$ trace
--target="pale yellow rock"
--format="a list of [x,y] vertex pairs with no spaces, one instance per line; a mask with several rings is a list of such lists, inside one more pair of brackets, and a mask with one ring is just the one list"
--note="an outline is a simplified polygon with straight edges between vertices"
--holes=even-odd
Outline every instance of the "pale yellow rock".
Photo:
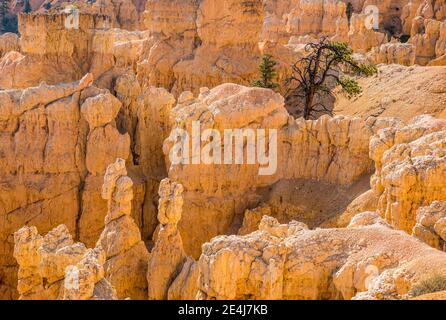
[[341,94],[337,94],[337,100],[334,107],[334,115],[340,115],[360,117],[366,119],[372,116],[380,118],[387,117],[393,117],[406,122],[410,122],[415,117],[424,114],[430,114],[435,117],[440,118],[445,118],[444,107],[446,104],[446,92],[443,79],[446,77],[446,67],[431,67],[413,66],[407,67],[399,65],[378,65],[379,73],[374,77],[358,79],[358,82],[363,89],[363,93],[358,97],[354,99],[348,99]]
[[109,300],[116,299],[113,288],[104,278],[105,253],[100,249],[91,249],[87,250],[83,244],[74,242],[66,226],[60,225],[41,238],[35,227],[24,227],[15,233],[15,257],[20,265],[18,290],[20,294],[20,299],[73,300],[105,299]]
[[[181,236],[177,226],[182,217],[183,201],[183,186],[168,179],[164,179],[161,183],[159,193],[160,197],[158,211],[158,219],[161,224],[154,247],[150,254],[147,277],[148,287],[148,298],[151,300],[164,300],[168,298],[168,294],[169,288],[175,279],[181,272],[186,259],[186,254],[184,250]],[[188,295],[184,293],[177,292],[176,295],[183,294]]]
[[416,46],[415,63],[422,65],[427,65],[431,59],[432,60],[436,58],[436,44],[439,39],[440,35],[440,30],[441,22],[436,20],[430,19],[425,19],[418,17],[413,24],[411,34],[412,32],[412,36],[410,42]]
[[399,126],[382,130],[370,140],[370,157],[375,160],[376,172],[371,181],[373,189],[379,197],[378,212],[393,226],[411,233],[416,223],[416,213],[418,208],[429,205],[436,200],[445,200],[444,188],[445,160],[445,128],[446,122],[442,120],[437,120],[429,116],[419,116],[406,126]]
[[146,181],[145,196],[143,216],[144,223],[142,233],[145,239],[150,239],[158,223],[157,218],[157,209],[159,182],[167,176],[167,171],[163,153],[161,152],[164,141],[170,134],[171,127],[170,112],[175,104],[175,99],[166,89],[150,87],[143,92],[137,99],[135,108],[137,121],[135,132],[133,152],[136,156],[134,162],[139,163],[141,169],[144,175]]
[[115,97],[109,93],[106,94],[98,95],[85,100],[81,107],[81,112],[83,116],[89,124],[91,132],[98,127],[103,126],[113,121],[116,117],[118,113],[122,106],[121,102]]
[[263,206],[250,210],[246,210],[244,214],[244,217],[242,226],[238,231],[238,235],[246,235],[251,233],[259,229],[259,226],[261,221],[264,216],[271,216],[271,208],[267,206]]
[[85,132],[80,124],[80,112],[79,104],[80,94],[90,86],[93,80],[91,75],[87,75],[79,81],[51,86],[43,83],[37,87],[31,87],[24,90],[10,90],[0,91],[0,120],[1,124],[0,145],[3,151],[0,156],[0,178],[3,186],[0,198],[0,249],[2,253],[0,260],[0,273],[4,281],[0,287],[0,296],[5,297],[17,296],[17,271],[13,257],[12,235],[26,223],[36,226],[40,232],[46,233],[61,224],[66,225],[72,235],[76,235],[76,222],[79,214],[80,200],[79,190],[84,170],[85,149],[82,144]]
[[108,281],[104,279],[104,266],[106,254],[99,248],[89,249],[85,254],[82,260],[78,264],[67,267],[65,271],[65,277],[63,291],[61,299],[66,300],[116,300],[117,298],[115,290]]
[[330,227],[343,228],[347,227],[350,223],[353,217],[360,213],[365,212],[376,211],[378,204],[378,197],[373,190],[369,190],[358,197],[352,201],[346,209],[341,215],[330,220],[323,224],[324,227]]
[[105,228],[97,242],[97,246],[105,251],[106,256],[105,269],[105,277],[116,290],[119,299],[131,298],[132,299],[147,299],[147,284],[145,275],[147,271],[148,252],[142,239],[139,229],[131,217],[133,193],[133,182],[127,175],[125,163],[124,159],[117,159],[116,162],[108,166],[105,176],[102,191],[102,197],[108,201],[108,211],[105,220]]
[[409,66],[415,64],[415,58],[416,54],[415,49],[415,45],[408,43],[390,42],[377,47],[373,48],[369,54],[373,62],[377,64],[382,64],[380,63],[389,64],[399,64]]
[[446,230],[446,202],[435,201],[428,207],[422,207],[418,209],[416,219],[417,222],[412,231],[413,235],[425,242],[431,246],[440,250],[445,250]]
[[[270,90],[250,88],[232,84],[224,84],[213,89],[188,104],[178,104],[172,111],[172,118],[176,120],[173,128],[185,130],[192,136],[192,122],[201,120],[201,132],[210,128],[219,130],[222,140],[225,129],[235,128],[252,129],[277,129],[277,170],[270,175],[260,175],[258,170],[262,167],[258,163],[250,165],[244,164],[221,165],[213,163],[191,164],[192,159],[189,154],[189,164],[173,164],[169,166],[169,178],[184,185],[184,212],[189,213],[183,216],[179,226],[186,252],[197,258],[201,251],[201,244],[220,234],[226,234],[231,227],[236,215],[241,215],[247,208],[259,206],[262,196],[256,193],[256,189],[273,185],[279,181],[296,179],[315,180],[333,184],[349,185],[372,172],[373,164],[369,157],[369,138],[380,129],[391,125],[394,120],[370,118],[367,122],[358,118],[330,117],[326,116],[315,121],[295,120],[290,118],[284,106],[283,97]],[[177,142],[177,137],[171,135],[165,142],[163,149],[166,156],[166,163],[170,162],[171,151]],[[196,229],[196,221],[202,221],[200,229]],[[243,150],[244,154],[248,151],[246,145]],[[298,218],[290,215],[290,219]]]
[[172,89],[178,94],[187,90],[197,93],[201,87],[213,87],[226,82],[232,82],[248,84],[257,76],[257,61],[260,56],[258,48],[258,42],[262,27],[264,14],[262,1],[257,0],[248,2],[243,2],[231,0],[225,0],[217,2],[210,0],[199,1],[196,16],[196,34],[200,41],[199,45],[193,53],[193,59],[185,59],[177,62],[173,68],[175,83]]
[[[403,298],[414,284],[429,274],[445,274],[444,262],[446,258],[446,254],[431,248],[401,231],[391,230],[377,214],[367,213],[370,217],[374,217],[348,229],[327,229],[309,230],[304,227],[292,228],[293,224],[288,225],[288,234],[285,238],[277,237],[263,229],[246,236],[221,236],[204,245],[199,262],[201,277],[200,284],[201,298],[210,299],[346,299],[382,299]],[[287,229],[286,225],[280,228]]]
[[86,165],[89,172],[95,175],[102,174],[106,169],[109,163],[113,162],[117,158],[129,159],[130,153],[130,136],[127,134],[120,134],[118,130],[110,124],[108,124],[104,127],[99,127],[93,130],[89,135],[87,145]]

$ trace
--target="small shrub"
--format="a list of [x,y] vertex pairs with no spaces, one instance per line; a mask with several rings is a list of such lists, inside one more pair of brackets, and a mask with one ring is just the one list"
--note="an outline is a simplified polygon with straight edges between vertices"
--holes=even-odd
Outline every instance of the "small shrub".
[[256,80],[252,83],[252,86],[270,89],[276,89],[280,86],[273,81],[277,76],[275,69],[277,62],[273,60],[273,56],[267,54],[262,57],[262,61],[260,65],[259,64],[260,79]]
[[446,276],[436,275],[428,279],[421,281],[413,286],[409,294],[414,297],[420,296],[426,294],[438,292],[442,291],[446,291]]

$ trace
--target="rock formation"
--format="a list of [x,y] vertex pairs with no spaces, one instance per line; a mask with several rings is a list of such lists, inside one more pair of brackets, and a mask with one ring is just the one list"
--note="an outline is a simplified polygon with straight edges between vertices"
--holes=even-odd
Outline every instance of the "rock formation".
[[113,164],[108,167],[104,179],[104,183],[102,189],[102,197],[107,200],[108,211],[105,220],[105,227],[97,243],[97,247],[103,249],[106,255],[106,259],[104,267],[105,271],[105,277],[112,285],[116,290],[118,298],[123,299],[127,298],[136,299],[143,299],[147,298],[147,284],[146,280],[148,253],[147,249],[143,241],[138,227],[131,216],[132,211],[133,187],[133,182],[127,175],[125,163],[124,159],[119,159]]
[[360,117],[364,119],[371,117],[393,117],[408,123],[416,116],[424,114],[429,114],[438,118],[445,118],[446,93],[444,81],[443,80],[446,76],[446,68],[442,67],[426,67],[416,66],[406,67],[399,65],[379,65],[379,73],[376,77],[358,79],[358,81],[363,89],[363,93],[355,99],[348,99],[341,94],[337,94],[337,98],[333,111],[334,115],[343,115],[351,117]]
[[[162,86],[171,90],[178,95],[185,90],[192,90],[197,94],[200,87],[213,86],[226,82],[248,83],[255,78],[257,71],[257,66],[260,55],[257,45],[263,22],[262,0],[244,2],[229,0],[220,1],[210,0],[197,1],[193,0],[181,1],[155,1],[149,0],[146,5],[147,10],[145,15],[146,25],[152,36],[152,44],[143,55],[143,59],[138,66],[138,77],[141,83],[150,86]],[[182,9],[178,15],[178,9],[180,5]]]
[[[59,13],[76,9],[83,13],[100,14],[108,16],[113,23],[113,27],[131,30],[139,29],[143,26],[141,20],[145,5],[146,0],[127,1],[123,0],[111,0],[93,1],[77,0],[68,2],[55,0],[30,0],[30,4],[32,12],[43,13]],[[24,6],[24,2],[19,0],[13,0],[11,11],[16,14],[23,11]]]
[[444,202],[435,201],[428,207],[422,207],[418,209],[416,218],[417,222],[413,229],[413,235],[425,242],[431,246],[440,250],[446,251],[445,243],[446,233],[446,203]]
[[[206,129],[218,129],[223,142],[224,130],[228,128],[256,129],[261,128],[277,130],[277,170],[270,175],[259,175],[259,164],[249,165],[245,164],[218,165],[224,160],[214,160],[209,164],[191,162],[198,161],[191,158],[189,164],[171,164],[168,174],[171,179],[180,182],[185,188],[185,213],[180,223],[180,227],[186,252],[197,258],[200,253],[200,245],[217,235],[226,233],[237,215],[241,215],[246,209],[255,208],[261,201],[262,197],[256,190],[273,185],[279,181],[300,179],[321,181],[333,184],[349,185],[371,172],[373,163],[369,160],[367,145],[370,137],[380,129],[392,125],[392,120],[372,119],[367,120],[323,117],[316,121],[307,121],[290,119],[284,107],[283,98],[269,90],[249,88],[227,84],[205,92],[196,99],[178,104],[172,111],[177,122],[174,128],[186,130],[192,138],[192,128],[194,121],[201,121],[201,133]],[[167,162],[178,139],[176,130],[171,136],[164,144]],[[200,217],[209,217],[205,227],[199,231],[192,227]],[[225,150],[221,149],[220,156],[224,155]],[[245,146],[243,153],[247,152]],[[237,180],[232,179],[237,176]]]
[[177,280],[177,282],[191,281],[192,288],[189,299],[193,299],[196,294],[197,288],[197,283],[193,283],[190,274],[191,264],[195,262],[190,258],[186,262],[186,254],[184,250],[181,236],[177,226],[182,217],[183,197],[183,186],[166,179],[161,182],[159,193],[160,197],[159,203],[158,218],[160,225],[155,244],[149,258],[147,279],[148,285],[148,298],[152,300],[166,300],[169,296],[178,299],[188,295],[187,289],[177,283],[176,288],[169,289],[174,281],[181,272],[183,280]]
[[445,153],[445,121],[434,119],[428,116],[421,116],[414,119],[411,123],[381,130],[378,134],[371,139],[370,146],[370,157],[375,161],[376,171],[371,183],[374,191],[379,196],[378,211],[390,224],[399,229],[411,233],[416,223],[417,211],[420,207],[429,206],[434,200],[446,200],[444,192],[445,184],[445,166],[446,162]]
[[345,229],[326,229],[308,230],[306,226],[297,222],[292,222],[288,225],[280,225],[274,218],[264,217],[258,231],[246,236],[220,236],[205,244],[199,262],[201,276],[200,285],[200,297],[206,299],[378,299],[402,298],[407,295],[412,285],[425,276],[426,271],[442,274],[446,273],[445,264],[446,254],[431,248],[401,231],[392,230],[374,213],[362,213],[356,222]]
[[107,300],[120,298],[145,299],[147,295],[147,284],[145,276],[147,271],[148,252],[141,238],[139,228],[131,217],[133,194],[133,181],[128,177],[124,159],[119,159],[107,168],[102,189],[102,197],[107,200],[108,208],[105,227],[94,249],[87,249],[83,243],[75,243],[66,226],[62,225],[49,232],[44,238],[40,236],[35,227],[25,227],[16,232],[14,237],[15,241],[14,255],[19,265],[18,291],[22,299]]
[[0,58],[10,51],[19,51],[19,39],[17,35],[13,33],[6,33],[0,36]]
[[[0,34],[0,299],[289,299],[406,299],[411,285],[435,273],[445,274],[445,221],[446,85],[446,6],[443,0],[282,0],[278,1],[194,0],[136,0],[72,1],[75,6],[65,12],[65,1],[31,0],[32,13],[24,14],[22,1],[13,1],[6,20],[8,29],[17,13],[19,34]],[[269,52],[278,63],[276,81],[282,83],[290,75],[290,65],[307,54],[306,44],[321,37],[349,43],[359,61],[380,64],[378,75],[358,80],[364,92],[349,101],[335,91],[333,115],[308,121],[291,116],[284,105],[284,89],[272,90],[248,87],[257,74],[261,55]]]
[[81,243],[75,243],[66,226],[60,225],[42,238],[35,227],[24,227],[15,233],[14,238],[15,243],[14,255],[19,265],[19,273],[18,288],[20,299],[29,300],[107,300],[116,299],[116,294],[113,288],[104,277],[105,253],[100,249],[88,249]]

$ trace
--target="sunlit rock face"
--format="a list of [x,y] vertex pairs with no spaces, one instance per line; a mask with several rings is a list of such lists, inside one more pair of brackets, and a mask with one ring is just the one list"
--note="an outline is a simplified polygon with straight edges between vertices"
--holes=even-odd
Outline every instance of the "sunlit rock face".
[[[187,1],[148,1],[146,6],[145,19],[146,28],[150,31],[153,37],[153,45],[149,47],[138,67],[138,77],[143,84],[167,87],[178,95],[185,90],[190,90],[197,94],[202,86],[212,87],[225,82],[248,83],[256,76],[258,60],[260,55],[257,45],[263,22],[263,6],[260,0],[243,2],[227,0],[223,1],[207,0],[201,1],[189,0]],[[179,13],[178,8],[182,8]]]
[[308,230],[307,226],[295,221],[283,226],[273,218],[265,216],[256,232],[245,236],[220,236],[205,244],[199,262],[201,276],[200,280],[199,295],[202,299],[330,299],[400,299],[406,296],[413,284],[426,277],[427,271],[445,275],[446,270],[444,264],[446,254],[430,247],[401,231],[393,230],[375,212],[366,212],[356,216],[348,228]]
[[[77,0],[66,2],[68,1],[50,0],[31,0],[29,1],[32,12],[39,13],[59,13],[68,10],[73,7],[85,13],[107,15],[112,22],[114,27],[129,30],[138,30],[142,28],[142,15],[144,11],[146,0],[133,0],[129,1],[121,0],[109,0],[93,1]],[[24,6],[24,1],[20,0],[12,0],[10,8],[11,14],[23,12]]]
[[[131,0],[77,1],[78,17],[60,1],[32,0],[32,14],[19,14],[19,34],[0,34],[0,299],[111,299],[405,299],[412,285],[434,274],[445,275],[445,153],[446,120],[445,103],[446,11],[445,1],[415,0],[281,0],[277,1],[195,0]],[[322,37],[349,43],[359,61],[380,64],[377,76],[358,79],[364,93],[348,100],[336,91],[334,115],[307,121],[291,117],[284,105],[283,91],[250,87],[251,81],[259,77],[258,65],[263,53],[271,53],[277,64],[277,82],[282,83],[290,74],[290,65],[307,54],[306,44]],[[201,145],[175,161],[172,152],[178,145],[178,132]],[[233,136],[225,143],[225,130],[242,130],[240,149],[232,149]],[[12,1],[11,14],[23,11],[21,1]]]
[[19,299],[24,300],[113,300],[117,299],[115,290],[104,277],[105,252],[101,249],[88,249],[81,243],[74,243],[71,235],[65,225],[60,225],[42,238],[35,227],[23,227],[14,234],[14,256],[19,265],[19,276],[17,289],[20,295]]
[[[265,1],[266,16],[260,41],[276,42],[283,45],[294,43],[306,44],[309,39],[315,39],[325,36],[337,41],[344,41],[349,43],[355,51],[363,54],[372,51],[370,59],[377,63],[398,63],[407,65],[420,64],[444,65],[444,36],[442,30],[446,11],[444,3],[420,0],[412,1],[407,0],[389,1],[364,0],[354,1],[342,1],[320,0],[316,1],[295,0]],[[392,44],[387,44],[388,40],[392,40]],[[410,45],[404,45],[408,41]]]
[[445,150],[445,131],[446,121],[435,119],[429,116],[419,116],[407,125],[402,125],[380,131],[376,136],[371,139],[370,147],[371,157],[375,161],[376,171],[371,181],[373,189],[380,196],[378,210],[392,226],[411,233],[417,221],[417,209],[428,206],[435,200],[445,200],[445,167],[446,163]]
[[[290,118],[284,106],[283,97],[270,90],[244,87],[232,84],[225,84],[208,91],[204,90],[198,98],[185,94],[180,97],[178,105],[172,110],[174,122],[173,129],[184,129],[192,136],[194,122],[199,120],[202,132],[206,129],[218,129],[223,142],[224,130],[233,128],[277,130],[277,146],[269,145],[270,148],[276,148],[277,166],[273,166],[275,158],[271,158],[270,167],[257,163],[253,165],[232,163],[224,165],[202,162],[193,164],[194,156],[190,153],[189,163],[171,163],[171,151],[177,143],[177,138],[172,136],[164,142],[164,150],[169,167],[168,174],[171,179],[180,182],[184,187],[184,214],[179,226],[187,253],[197,258],[201,251],[201,244],[220,234],[226,233],[235,221],[236,217],[244,213],[245,209],[254,208],[259,205],[263,198],[257,189],[274,186],[279,181],[299,179],[321,181],[331,184],[350,185],[371,172],[374,164],[369,158],[368,140],[380,129],[395,124],[393,119],[370,119],[366,121],[357,118],[331,117],[325,116],[314,122]],[[193,227],[197,220],[202,221],[204,228],[199,230]],[[271,169],[271,173],[259,174],[262,170]],[[221,148],[221,164],[225,151]],[[266,138],[273,131],[267,131]],[[247,145],[242,152],[247,153]],[[207,144],[203,141],[202,148]]]
[[133,181],[128,175],[125,163],[125,160],[118,158],[115,162],[107,167],[104,178],[101,195],[103,199],[107,200],[107,214],[105,218],[105,227],[99,238],[96,247],[104,250],[106,259],[104,265],[104,271],[105,277],[116,290],[118,299],[124,299],[129,298],[135,300],[143,300],[147,298],[147,286],[146,277],[147,269],[148,251],[141,237],[140,231],[132,216],[132,201],[134,197],[133,191],[134,187]]

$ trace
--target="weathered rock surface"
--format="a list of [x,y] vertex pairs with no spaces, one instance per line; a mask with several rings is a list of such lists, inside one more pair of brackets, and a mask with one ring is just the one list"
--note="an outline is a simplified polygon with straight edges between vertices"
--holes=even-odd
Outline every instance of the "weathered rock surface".
[[147,298],[147,283],[146,279],[148,255],[147,249],[141,238],[140,230],[132,218],[133,182],[127,175],[125,160],[119,159],[113,164],[108,167],[104,179],[104,183],[102,189],[102,197],[108,201],[108,210],[105,219],[105,227],[97,243],[97,247],[103,249],[106,255],[106,259],[104,267],[105,271],[105,277],[112,285],[116,290],[118,298],[123,299],[127,298],[143,300]]
[[24,227],[15,233],[14,238],[15,242],[14,255],[19,265],[18,282],[18,288],[20,299],[27,300],[109,300],[116,299],[116,294],[113,288],[104,277],[105,253],[100,249],[88,249],[81,243],[75,243],[66,226],[60,225],[42,238],[35,227]]
[[[169,292],[169,288],[180,273],[186,273],[181,275],[183,279],[176,282],[194,281],[188,277],[192,266],[190,264],[195,262],[190,259],[185,267],[186,255],[184,250],[181,236],[177,226],[182,217],[183,197],[183,188],[181,185],[166,179],[161,182],[159,192],[160,198],[159,202],[158,219],[160,223],[160,227],[156,239],[155,245],[149,256],[147,279],[148,285],[148,298],[152,300],[166,300],[168,296],[180,299],[182,295],[187,295],[188,293],[184,291],[183,285],[177,284]],[[196,295],[197,291],[197,282],[193,287]],[[182,271],[184,265],[186,270]],[[191,299],[195,298],[192,295]]]
[[[168,172],[169,178],[182,184],[185,189],[184,201],[185,213],[179,225],[186,251],[196,257],[200,255],[200,245],[218,234],[225,234],[235,220],[235,216],[243,214],[245,209],[254,208],[259,205],[262,199],[256,190],[272,185],[280,180],[303,179],[320,181],[333,184],[349,185],[371,172],[373,165],[369,157],[368,143],[371,136],[381,128],[385,128],[394,122],[390,119],[371,119],[367,121],[339,117],[335,118],[323,117],[316,121],[295,120],[290,118],[284,107],[283,98],[272,91],[229,84],[225,84],[202,94],[196,99],[191,98],[173,108],[173,118],[177,120],[173,129],[184,129],[192,137],[192,126],[194,121],[201,121],[201,133],[206,129],[218,129],[223,143],[224,130],[233,128],[254,129],[260,128],[277,130],[277,169],[269,175],[261,175],[258,170],[262,168],[258,163],[249,165],[245,162],[241,164],[219,165],[224,159],[210,159],[211,164],[195,163],[199,159],[191,157],[188,163],[171,164]],[[178,138],[175,134],[179,131],[174,131],[170,138],[166,140],[164,147],[167,163]],[[203,221],[203,229],[194,228],[196,221]],[[225,150],[221,149],[219,153],[222,158]],[[246,145],[243,150],[244,154],[248,151]],[[204,140],[201,147],[206,146]]]
[[201,276],[200,285],[200,297],[205,299],[381,299],[402,298],[407,294],[413,284],[430,273],[446,274],[445,264],[446,254],[431,248],[403,232],[390,229],[378,215],[371,213],[365,213],[355,218],[359,224],[352,225],[346,229],[328,229],[308,230],[305,225],[295,222],[285,225],[281,225],[271,217],[264,217],[258,231],[246,236],[220,236],[205,244],[199,262]]
[[[74,12],[62,12],[64,2],[33,0],[30,6],[39,13],[19,15],[19,35],[0,35],[0,298],[45,299],[244,299],[379,299],[404,298],[412,284],[434,272],[444,274],[444,227],[446,124],[427,115],[410,120],[421,113],[445,118],[445,78],[446,44],[446,6],[443,1],[417,0],[355,1],[325,0],[237,1],[233,0],[135,1],[111,0],[91,2],[77,1],[80,8],[79,26],[66,25]],[[283,81],[289,73],[289,65],[305,54],[305,44],[322,36],[349,42],[363,62],[406,64],[381,67],[378,76],[359,80],[365,92],[350,102],[338,96],[333,117],[325,116],[311,122],[292,118],[285,109],[282,96],[269,90],[244,87],[256,76],[260,55],[270,52],[278,62],[278,81]],[[199,141],[200,151],[178,149],[178,132],[183,138],[190,134],[187,144]],[[379,9],[379,24],[373,27],[368,11],[373,5]],[[230,137],[221,147],[227,129],[242,129],[241,137]],[[12,14],[23,10],[19,0],[13,3]],[[242,141],[240,149],[224,150],[238,140]],[[183,151],[181,164],[172,151]]]
[[89,72],[93,74],[96,82],[100,86],[112,89],[108,78],[113,77],[116,70],[136,70],[136,64],[140,57],[146,38],[146,32],[129,31],[111,28],[112,24],[108,16],[100,14],[91,14],[83,13],[79,14],[75,25],[71,26],[70,14],[66,13],[56,14],[19,14],[19,31],[21,36],[18,41],[19,49],[9,48],[20,52],[11,51],[0,60],[0,68],[3,75],[0,79],[0,88],[10,89],[17,88],[25,88],[38,85],[42,81],[52,84],[74,81]]
[[[87,1],[83,0],[78,0],[67,2],[55,0],[30,0],[30,4],[32,12],[43,13],[58,13],[68,11],[75,9],[79,10],[81,13],[100,14],[108,16],[113,24],[114,27],[130,30],[140,29],[142,26],[141,20],[146,0],[136,0],[132,1],[118,0]],[[18,0],[13,0],[11,11],[15,13],[22,12],[24,6],[23,1]]]
[[193,90],[196,94],[201,87],[213,87],[225,82],[248,83],[255,78],[257,71],[257,66],[260,53],[257,45],[263,22],[263,9],[261,0],[245,2],[230,0],[219,1],[209,0],[197,1],[193,0],[181,1],[153,1],[149,0],[146,6],[147,10],[145,14],[146,25],[152,35],[151,44],[143,55],[143,59],[138,66],[138,77],[143,85],[156,86],[162,86],[171,90],[178,95],[185,90]]
[[446,231],[446,202],[435,201],[428,207],[422,207],[418,209],[416,218],[417,222],[413,229],[413,235],[435,248],[445,251]]
[[444,191],[446,186],[445,174],[446,156],[445,142],[446,120],[437,120],[429,116],[419,116],[407,125],[398,126],[381,130],[378,134],[371,139],[370,146],[370,157],[375,161],[376,171],[371,181],[373,189],[379,197],[378,211],[392,226],[410,233],[416,224],[417,210],[421,207],[428,206],[435,200],[446,200]]
[[[356,52],[365,53],[371,50],[370,56],[371,60],[381,63],[398,63],[408,65],[418,64],[425,65],[431,62],[436,65],[443,65],[444,47],[444,24],[443,20],[445,16],[444,3],[420,0],[376,1],[341,1],[323,0],[313,1],[291,0],[265,1],[266,15],[261,40],[279,43],[283,45],[296,40],[301,43],[306,43],[309,37],[316,38],[323,36],[329,37],[334,40],[349,42]],[[392,43],[386,43],[391,39]]]

